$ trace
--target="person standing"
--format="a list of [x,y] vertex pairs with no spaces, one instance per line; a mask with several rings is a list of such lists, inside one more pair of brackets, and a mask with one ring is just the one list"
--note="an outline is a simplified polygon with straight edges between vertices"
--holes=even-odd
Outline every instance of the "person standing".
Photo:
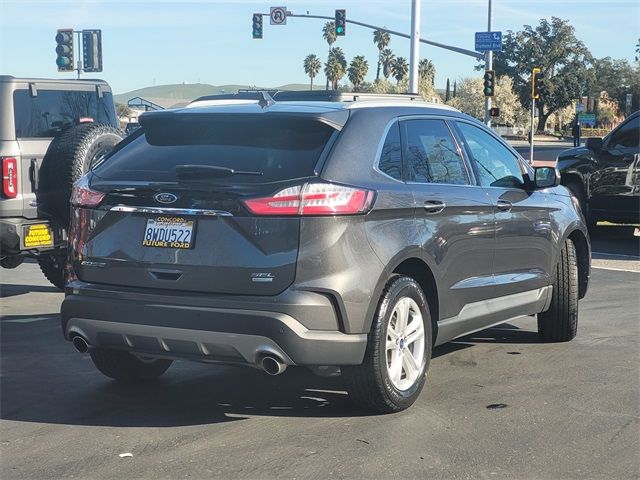
[[578,119],[576,119],[572,128],[572,133],[574,141],[574,147],[579,147],[580,145],[581,127],[580,123]]

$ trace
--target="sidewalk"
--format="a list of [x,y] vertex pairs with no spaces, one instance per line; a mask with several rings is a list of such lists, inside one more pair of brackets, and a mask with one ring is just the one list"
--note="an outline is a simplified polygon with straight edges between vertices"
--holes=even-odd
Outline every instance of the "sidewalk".
[[[537,145],[552,146],[556,146],[559,148],[573,148],[573,138],[569,137],[565,137],[564,139],[560,139],[556,137],[545,135],[534,135],[534,147]],[[526,140],[507,140],[513,146],[520,147],[529,146],[529,142]],[[584,144],[583,138],[581,143]]]

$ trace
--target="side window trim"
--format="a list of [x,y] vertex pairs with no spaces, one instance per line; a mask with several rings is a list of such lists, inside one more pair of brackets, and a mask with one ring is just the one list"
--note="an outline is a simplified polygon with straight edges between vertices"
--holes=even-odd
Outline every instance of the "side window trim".
[[[373,166],[374,171],[391,180],[398,183],[405,184],[406,182],[405,172],[406,172],[404,149],[403,144],[404,142],[402,132],[402,128],[400,128],[400,118],[395,117],[388,122],[384,129],[379,142],[376,152],[375,160]],[[401,141],[401,149],[400,153],[401,157],[401,179],[395,178],[382,171],[379,164],[382,156],[382,154],[389,132],[394,125],[397,125]]]
[[457,137],[449,124],[453,117],[421,115],[411,115],[397,118],[400,128],[400,134],[402,145],[403,169],[403,178],[406,184],[443,185],[449,185],[456,186],[456,184],[446,184],[435,182],[417,182],[409,180],[407,173],[409,169],[407,162],[407,157],[406,152],[407,146],[406,122],[416,120],[438,120],[443,121],[450,134],[451,139],[462,162],[467,178],[467,184],[457,185],[458,186],[475,186],[475,171],[473,174],[466,156],[462,153],[463,151]]

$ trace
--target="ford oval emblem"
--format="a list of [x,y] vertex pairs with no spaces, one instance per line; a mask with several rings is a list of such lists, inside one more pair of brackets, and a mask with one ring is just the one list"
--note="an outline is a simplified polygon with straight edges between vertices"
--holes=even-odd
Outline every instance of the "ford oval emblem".
[[170,204],[176,202],[178,198],[177,196],[171,193],[164,192],[162,193],[155,194],[153,198],[159,203],[166,204]]

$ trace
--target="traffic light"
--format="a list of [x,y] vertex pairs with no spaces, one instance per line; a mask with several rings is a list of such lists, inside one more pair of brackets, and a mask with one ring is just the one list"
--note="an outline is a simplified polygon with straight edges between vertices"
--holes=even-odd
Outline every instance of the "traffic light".
[[252,33],[253,39],[262,39],[263,37],[263,19],[261,14],[253,14],[253,24]]
[[57,56],[56,60],[56,64],[60,72],[74,71],[74,44],[73,29],[59,29],[55,38],[57,44],[56,49]]
[[538,99],[540,96],[540,91],[543,84],[543,76],[539,67],[532,68],[531,91],[531,99]]
[[335,30],[336,36],[345,36],[346,30],[346,9],[335,9]]
[[485,97],[493,97],[495,94],[495,70],[487,70],[484,75],[484,85],[483,92]]
[[492,117],[496,117],[500,116],[500,109],[497,107],[492,107],[490,110],[490,116]]
[[101,30],[82,30],[82,44],[83,62],[82,67],[84,72],[102,72],[102,58],[101,35]]

